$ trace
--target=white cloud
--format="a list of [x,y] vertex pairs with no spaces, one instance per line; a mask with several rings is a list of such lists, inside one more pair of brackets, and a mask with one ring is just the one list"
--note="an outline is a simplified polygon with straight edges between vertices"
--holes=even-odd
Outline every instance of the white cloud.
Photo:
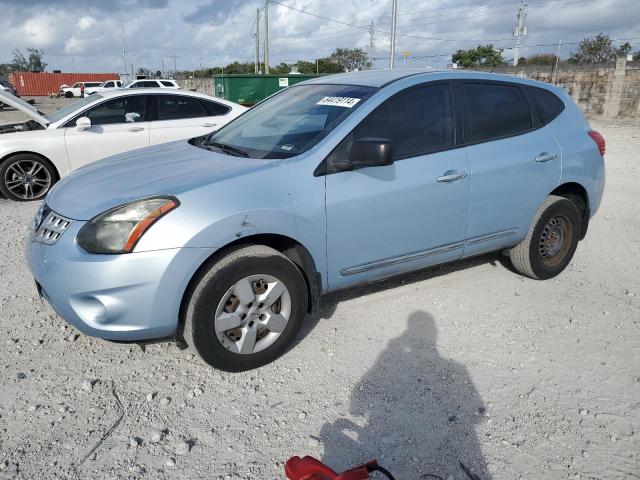
[[90,16],[85,16],[78,19],[76,26],[79,30],[84,31],[89,29],[97,23],[96,19]]
[[30,18],[22,24],[23,37],[25,44],[36,47],[49,47],[60,35],[61,31],[60,29],[59,16],[51,13],[44,13]]

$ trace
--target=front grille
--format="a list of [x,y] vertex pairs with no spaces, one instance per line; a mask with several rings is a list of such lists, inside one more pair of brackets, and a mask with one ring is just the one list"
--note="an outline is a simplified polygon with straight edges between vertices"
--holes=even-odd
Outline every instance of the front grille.
[[58,240],[71,224],[72,220],[66,218],[59,215],[52,211],[51,210],[37,230],[34,241],[48,245],[54,245]]

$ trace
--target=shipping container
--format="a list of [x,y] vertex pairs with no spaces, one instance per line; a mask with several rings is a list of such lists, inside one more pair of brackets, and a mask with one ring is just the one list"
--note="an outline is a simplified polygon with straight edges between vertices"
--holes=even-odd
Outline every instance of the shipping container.
[[215,94],[216,96],[247,106],[252,106],[270,95],[280,90],[289,86],[321,75],[296,74],[276,75],[236,74],[234,75],[220,75],[214,76]]
[[10,81],[16,88],[21,96],[45,96],[59,92],[60,88],[63,84],[70,86],[77,82],[100,82],[120,79],[120,75],[115,73],[59,73],[37,72],[20,72],[10,74]]

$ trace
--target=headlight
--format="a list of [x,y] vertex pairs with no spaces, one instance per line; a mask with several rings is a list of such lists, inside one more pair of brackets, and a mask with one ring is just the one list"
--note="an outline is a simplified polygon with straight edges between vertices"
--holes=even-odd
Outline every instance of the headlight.
[[86,251],[92,253],[110,254],[121,253],[130,253],[144,233],[160,218],[179,206],[179,201],[174,197],[155,197],[129,203],[112,209],[96,217],[83,226],[77,237],[78,244]]

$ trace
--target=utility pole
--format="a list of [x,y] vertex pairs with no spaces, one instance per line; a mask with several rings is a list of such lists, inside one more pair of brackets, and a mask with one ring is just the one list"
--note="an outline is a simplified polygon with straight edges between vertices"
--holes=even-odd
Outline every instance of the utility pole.
[[525,19],[527,14],[526,10],[528,5],[526,0],[521,0],[521,4],[518,11],[517,16],[516,27],[513,34],[516,39],[516,43],[515,47],[514,54],[513,66],[517,66],[519,61],[519,52],[521,40],[521,37],[527,35],[527,28],[525,25]]
[[264,12],[265,22],[264,47],[264,64],[265,74],[269,74],[269,21],[268,16],[269,0],[265,0]]
[[256,38],[255,45],[255,74],[259,74],[260,60],[260,10],[256,8],[256,27],[255,40]]
[[161,77],[164,78],[165,78],[165,72],[164,61],[164,57],[161,57]]
[[124,27],[122,27],[121,32],[122,51],[124,63],[124,74],[127,75],[127,63],[126,59],[125,42]]
[[173,74],[172,76],[175,80],[177,70],[176,59],[177,59],[177,54],[176,56],[175,54],[168,57],[173,59]]
[[370,25],[369,32],[370,37],[369,42],[369,57],[370,69],[373,69],[374,63],[373,57],[374,39],[374,25],[373,20]]
[[396,24],[397,8],[397,0],[392,0],[392,16],[391,35],[390,58],[390,68],[392,69],[394,68],[395,52]]
[[560,53],[562,42],[563,41],[559,39],[555,65],[553,77],[553,84],[556,84],[557,78],[557,74],[559,62]]

